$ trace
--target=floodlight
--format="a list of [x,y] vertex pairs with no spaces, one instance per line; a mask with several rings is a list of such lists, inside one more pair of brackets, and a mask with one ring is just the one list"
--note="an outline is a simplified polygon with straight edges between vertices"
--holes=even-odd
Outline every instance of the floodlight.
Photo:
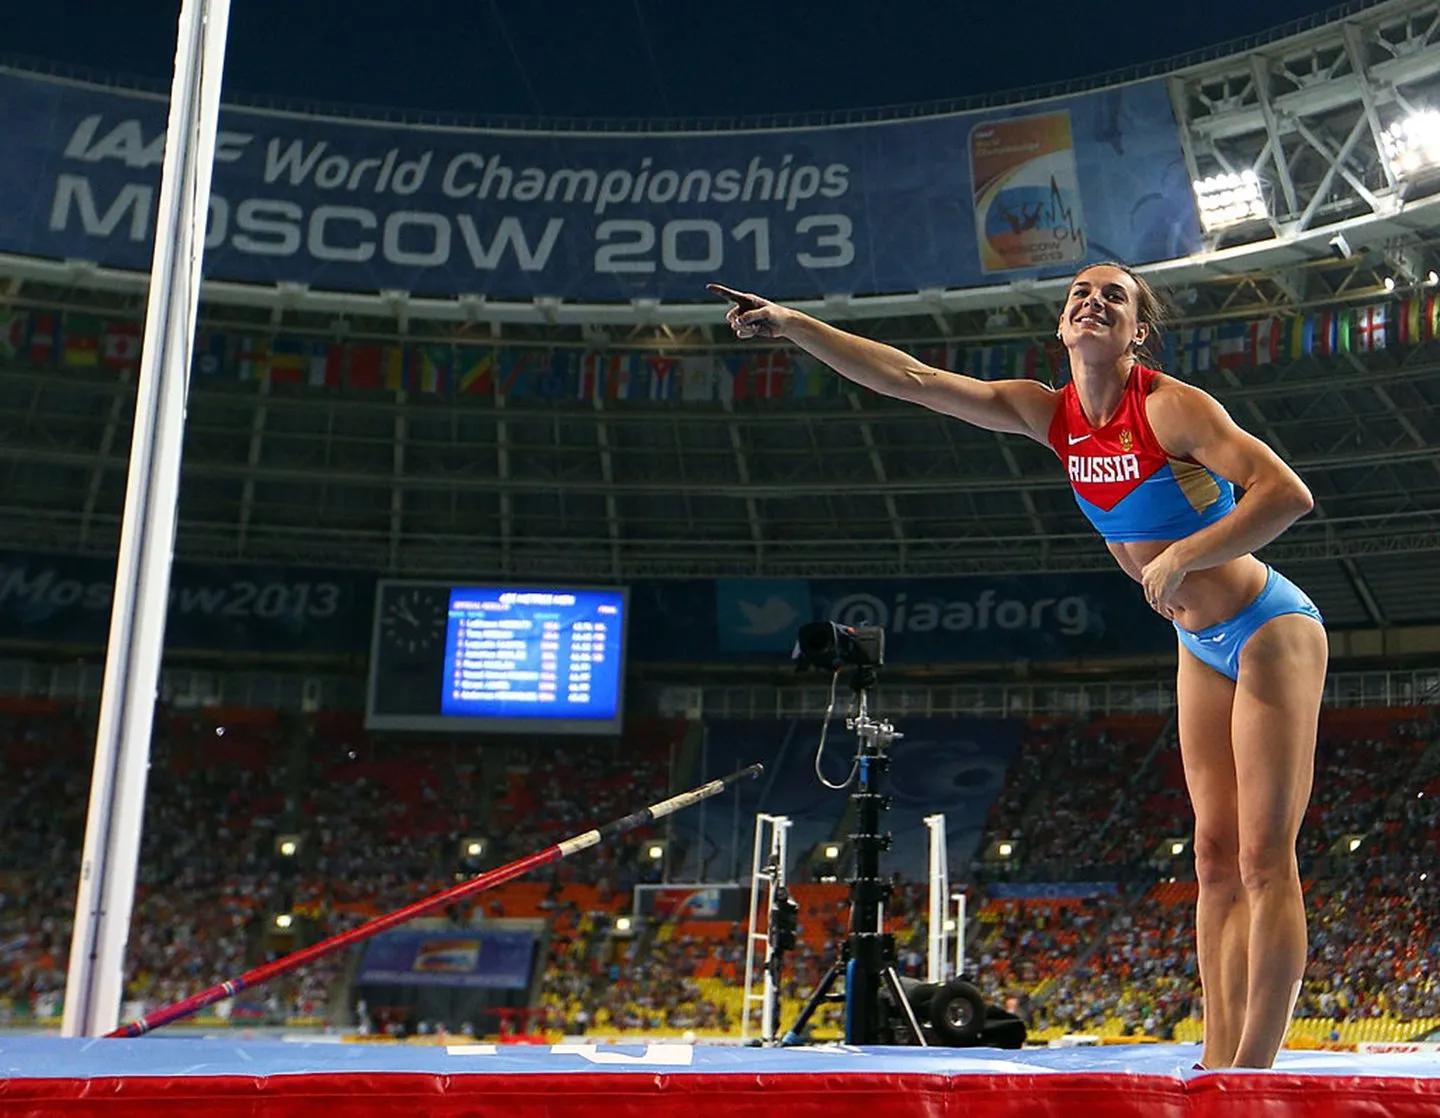
[[1382,150],[1395,176],[1400,179],[1415,179],[1440,166],[1440,113],[1433,109],[1423,109],[1393,122],[1381,135]]
[[281,913],[274,916],[274,924],[277,929],[284,930],[291,928],[293,924],[293,916],[289,913]]
[[616,918],[613,925],[613,931],[617,934],[623,935],[628,934],[633,931],[633,919],[629,916],[622,915]]
[[839,858],[841,854],[841,847],[837,844],[832,843],[824,845],[824,857],[830,860],[834,860]]
[[997,848],[997,853],[1002,857],[1009,858],[1013,853],[1013,845],[1008,842],[1001,842]]
[[1269,215],[1265,203],[1260,179],[1254,171],[1249,169],[1236,173],[1220,173],[1192,182],[1202,224],[1207,233],[1251,222],[1267,220]]
[[659,843],[650,843],[646,849],[646,855],[652,861],[659,861],[663,859],[665,852],[665,846]]

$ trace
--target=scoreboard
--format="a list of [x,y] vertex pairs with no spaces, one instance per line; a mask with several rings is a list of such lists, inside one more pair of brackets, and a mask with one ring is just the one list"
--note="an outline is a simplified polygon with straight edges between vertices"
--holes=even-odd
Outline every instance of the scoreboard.
[[377,589],[365,724],[374,729],[619,734],[622,722],[628,595],[626,589],[489,583],[481,585],[386,580]]

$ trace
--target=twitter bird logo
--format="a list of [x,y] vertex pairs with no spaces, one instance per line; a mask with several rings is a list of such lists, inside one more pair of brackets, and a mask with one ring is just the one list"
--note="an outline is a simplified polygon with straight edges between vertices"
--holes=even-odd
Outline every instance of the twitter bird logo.
[[777,596],[770,596],[761,605],[747,600],[737,600],[735,604],[744,618],[744,623],[735,627],[737,631],[752,636],[770,635],[794,627],[800,616],[791,603]]
[[720,579],[715,582],[717,635],[722,649],[735,652],[789,652],[799,625],[813,619],[813,605],[808,581],[803,579]]

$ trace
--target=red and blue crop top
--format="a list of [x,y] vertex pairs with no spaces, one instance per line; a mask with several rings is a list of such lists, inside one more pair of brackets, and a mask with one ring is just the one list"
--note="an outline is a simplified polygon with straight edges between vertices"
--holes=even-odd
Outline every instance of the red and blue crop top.
[[1093,427],[1084,415],[1073,380],[1065,385],[1048,432],[1048,442],[1064,464],[1079,507],[1107,542],[1159,541],[1181,539],[1227,515],[1235,505],[1233,484],[1193,460],[1172,458],[1160,445],[1146,416],[1146,400],[1157,372],[1137,364],[1133,368],[1116,414],[1102,427]]

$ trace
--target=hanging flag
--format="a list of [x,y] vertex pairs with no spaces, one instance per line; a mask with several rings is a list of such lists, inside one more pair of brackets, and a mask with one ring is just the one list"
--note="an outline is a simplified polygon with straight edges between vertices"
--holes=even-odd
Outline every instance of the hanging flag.
[[1373,352],[1380,349],[1386,348],[1387,308],[1385,304],[1376,304],[1358,310],[1356,314],[1356,325],[1354,330],[1358,343],[1355,347],[1359,352]]
[[[1395,309],[1395,313],[1389,317],[1393,320],[1394,337],[1386,341],[1393,341],[1393,346],[1409,346],[1415,344],[1418,337],[1419,315],[1419,299],[1408,297],[1399,302]],[[1389,333],[1392,323],[1387,322],[1387,334]]]
[[107,368],[122,369],[138,367],[141,355],[141,326],[136,321],[106,322],[102,333],[101,364]]
[[1283,324],[1284,344],[1283,356],[1288,359],[1293,360],[1300,358],[1308,352],[1305,346],[1305,317],[1301,315],[1296,315]]
[[575,357],[573,351],[560,351],[536,352],[531,354],[529,379],[533,382],[533,394],[545,400],[558,400],[570,397]]
[[1243,367],[1246,361],[1246,325],[1239,322],[1225,322],[1214,328],[1212,358],[1214,366],[1223,369],[1233,369]]
[[1182,374],[1192,374],[1208,370],[1212,367],[1212,350],[1213,328],[1209,326],[1201,326],[1181,330],[1181,340],[1179,370]]
[[453,375],[454,351],[449,345],[431,345],[416,348],[416,358],[418,371],[417,380],[417,390],[423,393],[439,395],[449,394]]
[[799,399],[817,398],[830,394],[838,378],[838,374],[808,354],[800,354],[793,359],[790,374],[791,397]]
[[949,371],[951,367],[950,347],[944,343],[921,346],[915,352],[915,356],[923,363],[931,367]]
[[1336,327],[1335,334],[1336,352],[1341,353],[1347,353],[1352,351],[1352,327],[1356,320],[1357,312],[1347,308],[1336,313]]
[[737,398],[773,399],[782,397],[785,393],[786,382],[790,368],[789,354],[781,350],[772,350],[753,355],[741,370],[742,382],[737,385]]
[[12,361],[22,356],[25,350],[29,332],[29,317],[26,312],[18,311],[0,316],[0,359]]
[[268,370],[271,383],[301,383],[307,378],[309,359],[308,347],[304,341],[297,337],[282,337],[274,338],[271,348],[271,357]]
[[577,398],[591,401],[603,398],[606,393],[606,380],[610,357],[605,353],[597,351],[587,351],[581,355],[579,375],[577,385]]
[[343,353],[340,346],[333,343],[322,341],[313,341],[309,347],[306,374],[307,383],[312,387],[334,388],[339,386],[342,382]]
[[407,346],[386,346],[381,348],[381,359],[382,379],[386,389],[392,391],[406,390],[409,386],[408,377]]
[[987,355],[987,347],[977,346],[968,346],[958,352],[956,358],[956,363],[959,370],[965,375],[976,378],[984,378]]
[[541,351],[506,347],[497,351],[497,374],[499,395],[509,398],[521,398],[535,395],[542,359],[546,355]]
[[247,335],[241,337],[238,341],[236,356],[236,371],[239,379],[259,379],[268,367],[268,340],[262,337]]
[[1013,379],[1018,376],[1019,368],[1020,349],[1015,343],[1006,343],[996,347],[997,379]]
[[607,360],[603,387],[606,397],[613,399],[630,399],[636,390],[637,364],[637,354],[612,354]]
[[715,398],[722,402],[732,402],[737,399],[744,400],[747,394],[746,381],[746,369],[751,358],[747,355],[733,355],[723,355],[715,365]]
[[1178,372],[1180,360],[1180,339],[1178,330],[1171,330],[1162,335],[1160,342],[1160,348],[1159,357],[1162,368]]
[[497,359],[494,347],[476,348],[464,347],[456,350],[457,374],[456,385],[458,393],[489,396],[494,394]]
[[1030,344],[1023,347],[1020,357],[1019,374],[1028,379],[1044,381],[1048,379],[1049,369],[1043,347],[1034,344]]
[[652,400],[671,400],[677,397],[680,372],[680,360],[674,357],[647,355],[644,360],[648,385],[648,398]]
[[84,315],[66,313],[63,319],[63,364],[68,367],[93,367],[99,365],[101,345],[101,325],[98,319]]
[[717,361],[713,356],[684,357],[681,362],[680,389],[680,399],[687,401],[709,401],[715,398],[716,377],[715,368]]
[[192,357],[192,374],[202,376],[216,376],[226,372],[228,348],[228,338],[225,334],[212,331],[204,331],[196,337]]
[[348,351],[343,381],[345,387],[355,389],[377,389],[382,387],[384,378],[384,362],[381,347],[373,345],[351,345]]
[[[1428,341],[1440,337],[1440,300],[1434,293],[1426,295],[1425,310],[1422,316],[1422,324],[1423,340]],[[32,329],[32,348],[33,346],[33,327]]]
[[1276,318],[1266,318],[1245,325],[1244,358],[1246,364],[1258,366],[1274,363],[1279,355],[1281,324]]
[[29,334],[27,341],[27,360],[30,365],[50,366],[55,363],[57,352],[57,317],[50,313],[32,313],[30,317]]

